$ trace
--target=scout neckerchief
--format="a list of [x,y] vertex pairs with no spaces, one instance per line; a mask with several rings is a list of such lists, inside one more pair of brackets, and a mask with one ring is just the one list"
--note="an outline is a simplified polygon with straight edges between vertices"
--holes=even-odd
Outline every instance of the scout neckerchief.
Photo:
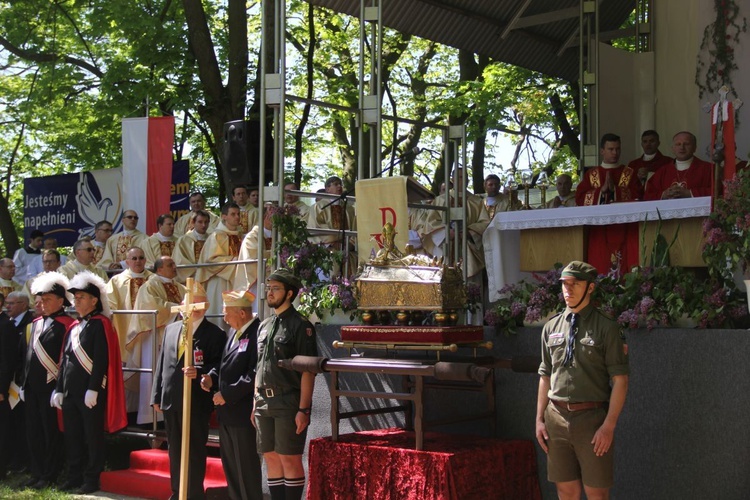
[[[79,323],[75,324],[72,329],[70,334],[71,342],[71,350],[80,364],[89,375],[92,375],[93,365],[93,361],[81,344],[80,340],[80,336],[83,330],[89,323],[90,318],[94,314],[90,314],[81,319]],[[102,381],[102,389],[106,388],[107,377],[105,374]]]

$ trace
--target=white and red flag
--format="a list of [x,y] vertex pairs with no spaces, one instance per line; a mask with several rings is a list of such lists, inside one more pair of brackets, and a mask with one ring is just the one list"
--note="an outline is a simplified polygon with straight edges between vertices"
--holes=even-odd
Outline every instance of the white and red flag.
[[173,150],[175,126],[174,116],[157,117],[129,118],[122,120],[123,176],[123,188],[124,210],[134,209],[139,215],[138,229],[150,235],[157,231],[156,220],[159,215],[170,212]]

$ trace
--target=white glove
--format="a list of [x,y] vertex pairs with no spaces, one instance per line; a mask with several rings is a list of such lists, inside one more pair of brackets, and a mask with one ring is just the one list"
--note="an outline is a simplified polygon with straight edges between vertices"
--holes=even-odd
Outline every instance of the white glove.
[[24,390],[23,388],[20,388],[18,392],[20,401],[25,401],[25,397]]
[[53,392],[51,397],[50,404],[53,407],[58,409],[62,409],[63,397],[63,393],[59,392]]
[[85,405],[89,408],[93,408],[97,403],[98,392],[97,391],[87,390],[85,394],[85,398],[84,399]]

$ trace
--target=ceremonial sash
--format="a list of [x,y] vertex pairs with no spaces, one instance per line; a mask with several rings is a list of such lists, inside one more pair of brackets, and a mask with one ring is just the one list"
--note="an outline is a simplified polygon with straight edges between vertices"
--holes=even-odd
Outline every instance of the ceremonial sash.
[[173,253],[175,245],[175,241],[168,241],[164,242],[160,242],[160,250],[161,256],[171,256]]
[[620,178],[618,185],[622,188],[620,193],[621,197],[620,201],[632,201],[630,191],[628,187],[631,183],[634,171],[631,167],[625,167],[622,172]]
[[198,263],[201,253],[201,252],[205,244],[205,240],[197,240],[196,238],[194,245],[194,262]]
[[[71,333],[71,349],[79,363],[90,376],[93,369],[93,361],[80,343],[80,334],[86,325],[79,323],[73,326]],[[107,378],[106,374],[104,374],[101,386],[103,390],[106,388]]]
[[130,309],[134,309],[135,302],[137,294],[141,286],[145,283],[146,279],[142,277],[133,277],[129,280],[130,298],[130,303],[131,301]]
[[242,226],[243,230],[245,233],[249,232],[249,226],[248,228],[249,223],[248,212],[247,210],[241,210],[240,213],[240,225]]
[[601,187],[601,180],[598,169],[594,168],[591,172],[590,179],[590,183],[593,188],[597,188]]
[[165,289],[167,297],[167,301],[178,304],[182,301],[182,297],[180,295],[179,289],[172,283],[162,283]]
[[132,237],[128,235],[123,234],[118,236],[115,261],[118,262],[125,260],[127,251],[131,246]]
[[228,238],[229,254],[235,257],[239,256],[240,247],[241,243],[239,235],[233,234],[228,234]]
[[94,257],[92,263],[92,264],[96,265],[101,259],[103,255],[104,251],[104,247],[102,246],[95,245],[94,248]]
[[42,319],[34,323],[37,325],[33,333],[34,341],[33,339],[32,350],[36,355],[40,362],[47,372],[46,382],[49,383],[57,378],[58,374],[58,366],[54,359],[48,354],[42,345],[40,339],[42,332],[43,334],[45,320]]

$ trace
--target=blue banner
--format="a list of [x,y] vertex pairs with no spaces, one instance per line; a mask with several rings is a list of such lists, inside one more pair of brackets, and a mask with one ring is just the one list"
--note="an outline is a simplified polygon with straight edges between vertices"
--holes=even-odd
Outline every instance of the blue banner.
[[[84,236],[94,236],[94,226],[99,222],[105,220],[113,223],[114,233],[122,230],[121,217],[124,210],[122,194],[122,175],[121,168],[114,168],[69,174],[24,179],[24,242],[28,241],[32,231],[36,229],[56,238],[60,247],[71,246],[78,239]],[[171,214],[183,214],[189,210],[189,167],[187,159],[174,162],[172,171],[171,202]]]

